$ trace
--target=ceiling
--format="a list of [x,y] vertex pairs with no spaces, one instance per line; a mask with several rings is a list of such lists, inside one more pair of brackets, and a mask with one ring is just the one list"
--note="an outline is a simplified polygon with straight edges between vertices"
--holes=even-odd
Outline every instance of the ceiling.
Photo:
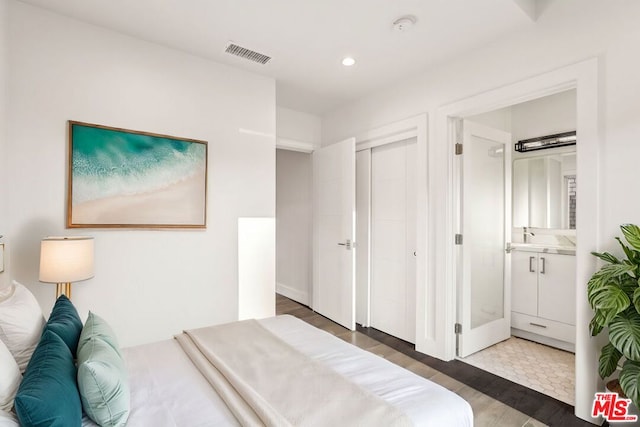
[[[21,0],[31,4],[142,39],[154,42],[239,68],[276,78],[277,105],[309,113],[322,114],[366,94],[417,74],[446,60],[535,24],[533,17],[536,0],[122,0]],[[265,66],[223,53],[229,40],[237,44],[273,57]],[[403,15],[414,15],[418,21],[408,32],[398,32],[393,29],[392,22]],[[347,55],[353,56],[357,62],[353,67],[344,67],[340,61]]]

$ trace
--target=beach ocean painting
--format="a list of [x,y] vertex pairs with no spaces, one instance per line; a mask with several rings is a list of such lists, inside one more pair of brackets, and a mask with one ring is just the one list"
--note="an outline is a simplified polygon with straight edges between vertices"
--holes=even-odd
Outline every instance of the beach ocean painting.
[[131,228],[206,228],[206,218],[207,142],[78,122],[69,121],[69,167],[67,228],[80,228],[126,227]]

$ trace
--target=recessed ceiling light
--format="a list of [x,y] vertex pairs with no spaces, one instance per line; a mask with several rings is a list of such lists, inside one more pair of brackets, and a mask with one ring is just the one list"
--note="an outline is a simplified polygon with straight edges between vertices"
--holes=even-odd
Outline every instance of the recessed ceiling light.
[[342,60],[342,64],[345,66],[349,67],[354,65],[356,61],[355,60],[354,58],[350,57],[346,57]]

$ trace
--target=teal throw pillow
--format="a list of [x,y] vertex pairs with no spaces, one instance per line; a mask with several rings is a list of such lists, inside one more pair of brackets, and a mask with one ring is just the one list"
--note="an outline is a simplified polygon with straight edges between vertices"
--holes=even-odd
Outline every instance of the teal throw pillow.
[[49,318],[44,328],[43,332],[49,330],[57,334],[67,345],[72,354],[75,357],[77,350],[78,343],[83,326],[80,318],[76,309],[72,303],[65,295],[61,295],[56,301]]
[[82,409],[76,382],[76,369],[74,363],[73,356],[65,342],[54,332],[45,330],[37,346],[27,367],[15,398],[14,405],[21,427],[81,427]]

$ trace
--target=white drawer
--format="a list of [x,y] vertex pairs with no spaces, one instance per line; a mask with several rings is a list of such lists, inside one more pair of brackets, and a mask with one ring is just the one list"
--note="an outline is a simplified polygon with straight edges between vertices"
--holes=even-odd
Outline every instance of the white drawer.
[[575,344],[575,326],[559,322],[515,312],[512,312],[511,321],[511,327],[563,341]]

